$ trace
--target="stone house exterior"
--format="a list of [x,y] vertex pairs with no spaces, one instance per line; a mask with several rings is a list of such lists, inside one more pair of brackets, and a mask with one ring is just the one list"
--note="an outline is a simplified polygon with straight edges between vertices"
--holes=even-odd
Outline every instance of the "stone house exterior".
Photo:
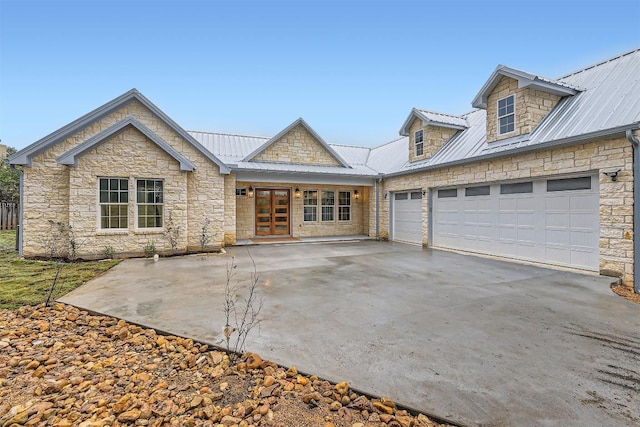
[[[635,50],[555,80],[503,66],[497,67],[473,100],[474,111],[458,116],[413,108],[400,129],[401,138],[373,148],[329,144],[300,118],[271,138],[184,130],[135,88],[9,157],[9,163],[22,166],[22,250],[25,257],[47,255],[53,221],[71,225],[83,259],[99,257],[108,246],[119,256],[139,256],[151,241],[160,253],[202,250],[203,227],[208,238],[205,251],[259,239],[337,236],[361,236],[489,255],[554,266],[573,268],[620,277],[631,286],[635,268],[635,194],[640,118],[640,50]],[[168,227],[179,231],[173,249],[165,234]]]

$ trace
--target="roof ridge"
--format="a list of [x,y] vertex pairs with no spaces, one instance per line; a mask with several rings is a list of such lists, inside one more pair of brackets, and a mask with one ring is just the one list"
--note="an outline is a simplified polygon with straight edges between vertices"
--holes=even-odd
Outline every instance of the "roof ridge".
[[253,138],[270,139],[271,137],[252,135],[240,134],[221,132],[205,131],[191,130],[187,130],[187,132],[194,132],[208,134],[234,136]]
[[607,59],[599,61],[593,64],[570,73],[560,77],[555,80],[559,80],[567,78],[583,72],[603,65],[620,59],[624,57],[640,51],[640,48],[636,48],[625,52],[621,54],[616,55]]
[[416,107],[416,111],[417,110],[429,113],[447,116],[457,118],[461,118],[461,116],[456,115],[448,113],[444,113],[436,111],[419,108]]
[[335,146],[343,147],[354,148],[371,149],[368,147],[366,147],[355,145],[344,144],[328,143],[328,145]]
[[400,137],[382,144],[374,147],[371,147],[370,150],[372,150],[383,147],[383,146],[391,144],[405,138],[408,138],[408,136],[400,136]]

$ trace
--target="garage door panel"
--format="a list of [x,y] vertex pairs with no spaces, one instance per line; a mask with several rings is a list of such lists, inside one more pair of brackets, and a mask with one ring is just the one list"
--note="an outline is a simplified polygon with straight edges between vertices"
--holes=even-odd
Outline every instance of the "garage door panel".
[[465,193],[465,187],[458,187],[456,197],[444,198],[434,198],[433,239],[434,246],[438,246],[479,252],[546,263],[584,268],[597,271],[599,258],[599,199],[597,177],[591,177],[591,187],[577,189],[556,179],[550,187],[546,180],[538,180],[520,185],[504,184],[491,185],[491,195],[470,196]]
[[393,199],[393,216],[392,239],[397,241],[415,243],[422,243],[422,207],[421,192],[407,192],[395,193]]

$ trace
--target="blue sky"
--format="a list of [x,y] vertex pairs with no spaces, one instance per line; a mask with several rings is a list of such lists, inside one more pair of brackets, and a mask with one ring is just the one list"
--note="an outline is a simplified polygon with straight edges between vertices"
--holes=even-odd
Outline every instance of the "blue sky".
[[402,124],[413,106],[446,113],[461,114],[471,110],[471,101],[498,63],[554,78],[640,46],[640,0],[472,1],[246,1],[90,0],[64,1],[0,0],[0,138],[3,144],[22,148],[134,87],[186,129],[265,136],[272,136],[301,116],[329,143],[374,146],[395,139]]

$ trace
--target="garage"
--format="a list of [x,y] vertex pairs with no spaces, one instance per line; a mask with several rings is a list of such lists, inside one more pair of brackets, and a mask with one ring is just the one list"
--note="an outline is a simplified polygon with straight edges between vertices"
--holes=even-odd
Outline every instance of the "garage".
[[418,244],[422,244],[422,190],[417,191],[410,191],[393,193],[392,202],[392,240],[397,241]]
[[597,175],[583,176],[455,187],[434,190],[433,205],[433,246],[475,252],[549,264],[598,271],[599,267],[599,196]]

